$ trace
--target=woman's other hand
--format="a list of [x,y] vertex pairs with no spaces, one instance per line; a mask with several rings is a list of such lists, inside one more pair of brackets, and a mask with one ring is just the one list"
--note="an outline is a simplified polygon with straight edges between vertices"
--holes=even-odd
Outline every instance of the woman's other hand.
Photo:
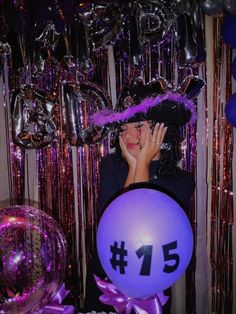
[[149,165],[152,160],[156,160],[160,158],[161,145],[162,145],[167,129],[168,128],[164,126],[164,123],[158,124],[160,123],[157,123],[154,128],[153,133],[150,127],[146,132],[146,134],[144,144],[141,149],[137,157],[137,162],[138,164],[142,164]]
[[121,135],[119,137],[119,143],[121,150],[123,158],[126,160],[129,166],[130,167],[134,167],[135,169],[136,165],[136,158],[131,154],[127,148]]

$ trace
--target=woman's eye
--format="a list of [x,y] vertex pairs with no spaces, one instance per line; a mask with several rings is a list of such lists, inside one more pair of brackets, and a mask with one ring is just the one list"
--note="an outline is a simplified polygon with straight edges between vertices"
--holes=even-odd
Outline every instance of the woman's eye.
[[143,125],[144,124],[140,124],[135,127],[136,129],[140,129]]

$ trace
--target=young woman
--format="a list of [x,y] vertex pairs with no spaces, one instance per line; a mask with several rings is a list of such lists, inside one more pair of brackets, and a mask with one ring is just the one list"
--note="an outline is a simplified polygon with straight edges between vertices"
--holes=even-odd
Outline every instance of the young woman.
[[150,182],[169,192],[185,209],[195,188],[195,184],[194,177],[187,172],[178,167],[178,163],[181,158],[179,128],[173,125],[165,126],[164,123],[156,123],[154,127],[147,121],[140,121],[138,122],[133,122],[122,125],[119,137],[119,148],[113,153],[107,156],[101,161],[100,180],[99,212],[100,216],[108,203],[116,193],[132,184],[140,182]]
[[[95,116],[94,123],[98,125],[114,125],[117,133],[116,151],[108,155],[101,160],[100,178],[99,214],[100,216],[113,197],[123,189],[129,187],[129,185],[144,182],[149,182],[156,185],[159,189],[170,195],[186,209],[195,188],[195,184],[194,177],[177,166],[181,158],[180,143],[181,145],[180,131],[180,127],[189,122],[194,115],[194,111],[193,104],[185,97],[175,94],[170,93],[156,96],[147,84],[141,83],[139,78],[138,85],[134,80],[130,86],[121,97],[119,107],[123,107],[123,111],[114,113],[102,112]],[[95,257],[89,266],[88,271],[86,301],[86,308],[90,310],[103,311],[115,311],[110,307],[103,305],[99,302],[99,295],[101,294],[96,287],[94,282],[93,273],[102,278],[106,277],[100,264],[96,252]],[[170,301],[163,307],[163,313],[170,313]]]

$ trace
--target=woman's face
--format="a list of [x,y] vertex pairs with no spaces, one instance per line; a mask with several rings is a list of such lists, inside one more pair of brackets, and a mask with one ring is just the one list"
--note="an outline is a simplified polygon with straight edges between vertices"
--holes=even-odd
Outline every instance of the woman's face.
[[135,122],[127,123],[121,126],[121,130],[120,135],[121,135],[126,146],[128,150],[132,156],[136,157],[138,153],[144,144],[146,133],[147,131],[150,127],[150,122],[146,121],[142,121],[138,122]]

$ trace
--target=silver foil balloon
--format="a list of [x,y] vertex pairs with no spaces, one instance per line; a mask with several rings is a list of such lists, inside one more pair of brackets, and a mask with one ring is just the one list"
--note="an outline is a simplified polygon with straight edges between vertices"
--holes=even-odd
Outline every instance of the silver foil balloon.
[[24,148],[30,149],[35,148],[41,148],[47,146],[54,140],[56,133],[56,126],[53,120],[54,116],[55,104],[50,100],[48,100],[45,93],[41,91],[35,89],[31,86],[24,86],[20,89],[15,91],[13,94],[11,105],[12,111],[12,124],[13,140],[15,144]]
[[4,43],[0,42],[0,74],[2,73],[3,69],[4,58],[9,56],[10,54],[11,56],[11,48],[9,44],[8,43]]
[[0,58],[4,56],[7,56],[11,54],[11,48],[9,44],[8,43],[4,43],[0,42]]
[[139,1],[142,7],[142,14],[140,17],[140,24],[142,35],[145,39],[160,41],[164,40],[167,35],[171,29],[176,18],[176,6],[175,2],[168,1],[162,0],[150,0],[148,1]]
[[49,48],[53,50],[55,49],[58,43],[59,35],[60,35],[56,30],[55,26],[52,21],[47,21],[47,23],[42,31],[42,32],[36,39],[36,41],[40,42],[44,45],[42,46]]
[[216,17],[219,16],[223,15],[224,4],[224,0],[200,0],[200,4],[202,11],[208,15]]
[[236,1],[234,0],[224,0],[224,7],[227,12],[233,15],[236,15]]
[[6,17],[4,13],[5,12],[0,12],[0,41],[5,41],[7,37],[8,31],[9,33],[9,28],[6,22]]
[[203,21],[203,16],[202,11],[198,0],[183,0],[179,5],[179,11],[182,12],[178,17],[177,22],[178,48],[178,62],[180,67],[184,67],[189,64],[192,66],[198,66],[206,60],[205,44],[204,40]]
[[65,83],[63,86],[63,92],[64,106],[63,110],[65,115],[64,119],[64,123],[66,130],[67,138],[72,146],[81,146],[85,144],[93,144],[101,142],[108,133],[108,127],[96,127],[92,125],[90,119],[92,114],[96,112],[101,109],[110,108],[111,104],[110,100],[105,91],[99,86],[93,83],[84,81],[80,84],[73,84]]
[[83,3],[78,6],[78,12],[77,12],[84,23],[85,27],[88,29],[90,42],[92,47],[96,49],[104,46],[114,40],[120,31],[120,23],[121,25],[120,16],[120,6],[114,2],[99,1],[98,3]]
[[171,90],[171,85],[169,83],[165,78],[161,77],[154,79],[149,82],[150,90],[151,90],[151,94],[155,95],[162,94],[166,93],[170,88]]
[[141,30],[140,19],[142,11],[142,9],[141,5],[135,2],[131,4],[131,10],[129,18],[129,32],[130,34],[129,47],[131,58],[131,64],[134,66],[138,68],[142,68],[142,58],[143,46],[141,38]]
[[185,96],[190,99],[193,99],[197,97],[201,90],[205,85],[205,81],[198,77],[197,76],[189,75],[183,80],[177,90],[178,93]]
[[192,64],[196,62],[197,52],[197,47],[196,42],[194,36],[194,32],[193,25],[191,22],[191,17],[185,13],[184,13],[180,15],[179,14],[177,21],[178,43],[178,60],[179,66],[184,67],[188,64]]
[[80,72],[86,74],[90,72],[92,67],[92,63],[90,57],[89,31],[87,26],[86,28],[86,24],[83,19],[79,16],[74,18],[74,30],[75,36],[74,49],[75,49],[74,53],[75,57],[78,62]]
[[191,19],[193,28],[193,32],[196,44],[197,52],[195,60],[195,64],[199,65],[201,63],[206,61],[206,55],[204,37],[203,24],[204,26],[203,20],[203,16],[202,12],[200,8],[199,2],[195,0],[192,5]]

